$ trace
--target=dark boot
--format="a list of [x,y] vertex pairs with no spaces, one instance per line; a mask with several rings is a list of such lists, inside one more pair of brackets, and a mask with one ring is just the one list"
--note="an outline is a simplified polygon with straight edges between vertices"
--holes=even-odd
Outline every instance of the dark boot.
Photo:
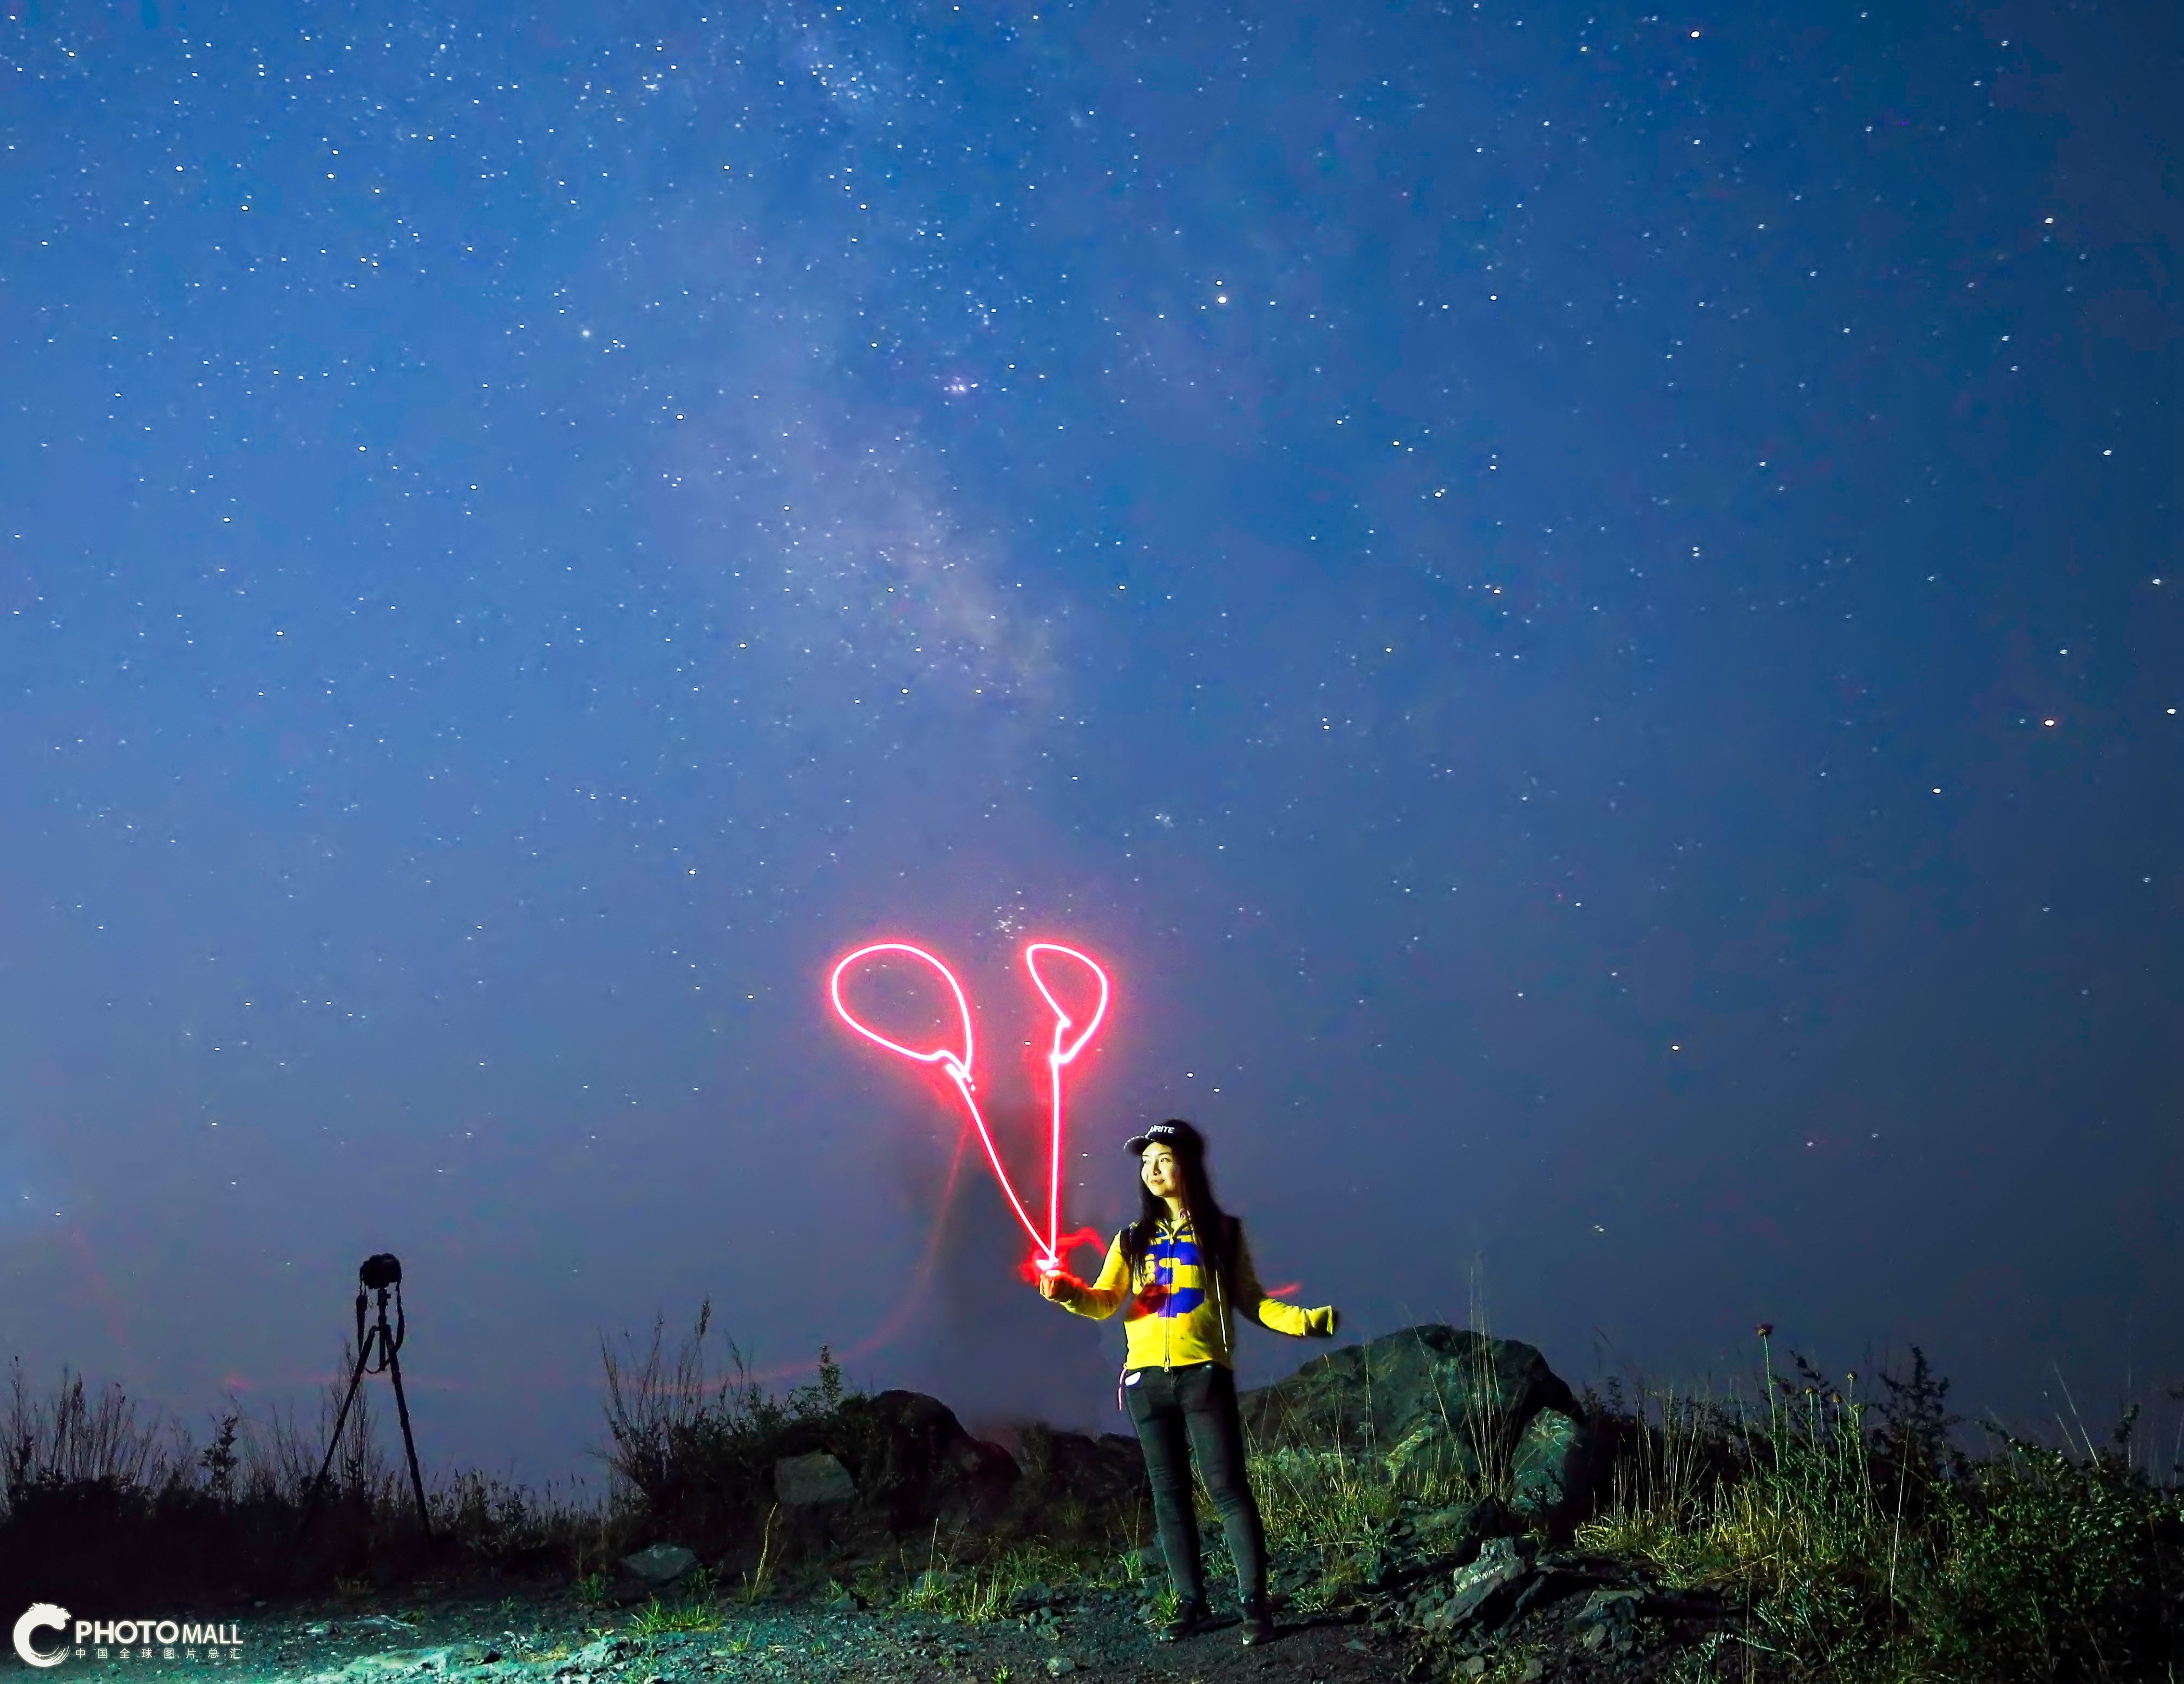
[[1242,1615],[1242,1643],[1248,1648],[1273,1642],[1277,1633],[1270,1607],[1264,1602],[1245,1604]]
[[1201,1599],[1179,1603],[1174,1617],[1161,1628],[1157,1635],[1157,1642],[1173,1642],[1193,1637],[1212,1624],[1211,1610]]

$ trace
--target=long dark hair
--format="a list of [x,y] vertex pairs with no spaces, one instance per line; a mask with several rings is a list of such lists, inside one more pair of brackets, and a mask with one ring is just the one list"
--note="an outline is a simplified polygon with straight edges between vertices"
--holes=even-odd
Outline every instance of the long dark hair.
[[[1172,1148],[1181,1171],[1183,1203],[1206,1266],[1218,1280],[1224,1296],[1233,1300],[1231,1237],[1234,1222],[1216,1200],[1204,1159],[1203,1147],[1193,1150],[1178,1144]],[[1170,1219],[1167,1203],[1143,1184],[1141,1154],[1139,1175],[1139,1213],[1121,1232],[1120,1245],[1133,1290],[1159,1225]]]

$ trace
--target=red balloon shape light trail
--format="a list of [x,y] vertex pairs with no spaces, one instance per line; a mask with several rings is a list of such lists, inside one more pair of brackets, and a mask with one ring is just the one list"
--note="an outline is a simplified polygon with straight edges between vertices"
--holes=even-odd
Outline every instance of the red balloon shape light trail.
[[[1106,1014],[1111,993],[1105,971],[1083,953],[1053,942],[1037,942],[1026,945],[1023,956],[1030,978],[1056,1019],[1052,1046],[1048,1056],[1050,1098],[1050,1143],[1048,1240],[1044,1254],[1045,1261],[1059,1262],[1059,1253],[1064,1130],[1064,1071],[1095,1035]],[[1039,954],[1056,955],[1086,969],[1097,984],[1097,1001],[1083,1028],[1072,1036],[1075,1022],[1039,972]]]
[[[1112,995],[1103,969],[1082,952],[1055,942],[1036,942],[1026,945],[1022,957],[1032,982],[1056,1019],[1051,1047],[1046,1057],[1050,1089],[1050,1185],[1044,1234],[1012,1183],[977,1101],[973,1073],[975,1053],[972,1020],[967,994],[946,964],[927,950],[901,942],[883,942],[861,948],[838,960],[830,977],[830,995],[836,1012],[852,1030],[890,1052],[919,1063],[939,1065],[955,1087],[1008,1203],[1035,1248],[1037,1265],[1044,1270],[1059,1267],[1061,1245],[1082,1237],[1061,1233],[1061,1204],[1065,1130],[1065,1070],[1089,1045],[1106,1018]],[[960,1052],[951,1042],[924,1047],[908,1044],[874,1030],[857,1016],[844,998],[844,979],[868,962],[889,957],[905,957],[939,974],[955,1003],[961,1031]],[[1062,1002],[1040,966],[1057,963],[1087,972],[1097,996],[1082,1025]]]

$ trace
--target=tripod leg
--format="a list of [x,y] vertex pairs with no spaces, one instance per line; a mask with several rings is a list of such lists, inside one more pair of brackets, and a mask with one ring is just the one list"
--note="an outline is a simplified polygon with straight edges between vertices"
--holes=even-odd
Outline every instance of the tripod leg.
[[343,1427],[359,1387],[370,1353],[370,1341],[367,1338],[360,1346],[354,1370],[330,1438],[326,1456],[307,1492],[303,1513],[295,1536],[294,1545],[299,1545],[313,1519],[332,1462],[337,1450]]
[[398,1359],[393,1353],[392,1345],[387,1345],[388,1351],[387,1370],[393,1382],[413,1487],[423,1532],[428,1546],[434,1542],[425,1492],[422,1483]]

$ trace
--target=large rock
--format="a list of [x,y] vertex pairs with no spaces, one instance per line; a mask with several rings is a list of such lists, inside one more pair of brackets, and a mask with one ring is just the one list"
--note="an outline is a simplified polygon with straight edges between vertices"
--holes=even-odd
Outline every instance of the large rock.
[[1477,1448],[1488,1445],[1504,1456],[1514,1448],[1527,1425],[1542,1408],[1575,1414],[1574,1398],[1535,1347],[1439,1324],[1425,1324],[1322,1355],[1275,1384],[1244,1393],[1240,1400],[1245,1426],[1264,1442],[1302,1444],[1385,1458],[1396,1471],[1457,1464],[1475,1473]]
[[693,1570],[699,1564],[697,1554],[684,1546],[671,1543],[656,1543],[623,1559],[621,1565],[625,1570],[648,1587],[656,1588],[670,1586]]
[[1004,1509],[1020,1475],[1016,1462],[1002,1447],[973,1438],[944,1403],[924,1394],[893,1389],[872,1396],[845,1398],[826,1443],[813,1448],[829,1450],[846,1465],[855,1483],[860,1511],[895,1533],[930,1526],[935,1520],[951,1526],[989,1519]]
[[783,1421],[759,1431],[694,1433],[662,1460],[672,1477],[649,1492],[656,1527],[675,1529],[714,1553],[726,1547],[749,1555],[772,1543],[792,1553],[854,1546],[881,1549],[891,1536],[928,1536],[936,1520],[946,1526],[983,1523],[1004,1513],[1020,1476],[1015,1462],[1002,1447],[976,1440],[939,1400],[905,1390],[843,1398],[838,1408]]
[[823,1507],[854,1502],[858,1492],[851,1475],[838,1458],[824,1451],[779,1459],[774,1465],[773,1480],[777,1499],[786,1509]]
[[1531,1417],[1512,1454],[1513,1492],[1510,1505],[1520,1514],[1556,1527],[1576,1517],[1592,1492],[1594,1442],[1584,1422],[1563,1410],[1545,1407]]
[[1140,1498],[1149,1488],[1143,1453],[1136,1437],[1110,1433],[1094,1437],[1033,1422],[1020,1429],[1014,1454],[1023,1477],[1017,1497],[1020,1504],[1037,1504],[1044,1516],[1056,1520],[1094,1515]]
[[1428,1323],[1318,1357],[1282,1381],[1243,1394],[1240,1402],[1246,1426],[1262,1445],[1341,1451],[1381,1459],[1390,1473],[1422,1492],[1489,1488],[1506,1496],[1517,1513],[1555,1531],[1580,1517],[1594,1494],[1597,1462],[1591,1435],[1570,1389],[1529,1344]]

